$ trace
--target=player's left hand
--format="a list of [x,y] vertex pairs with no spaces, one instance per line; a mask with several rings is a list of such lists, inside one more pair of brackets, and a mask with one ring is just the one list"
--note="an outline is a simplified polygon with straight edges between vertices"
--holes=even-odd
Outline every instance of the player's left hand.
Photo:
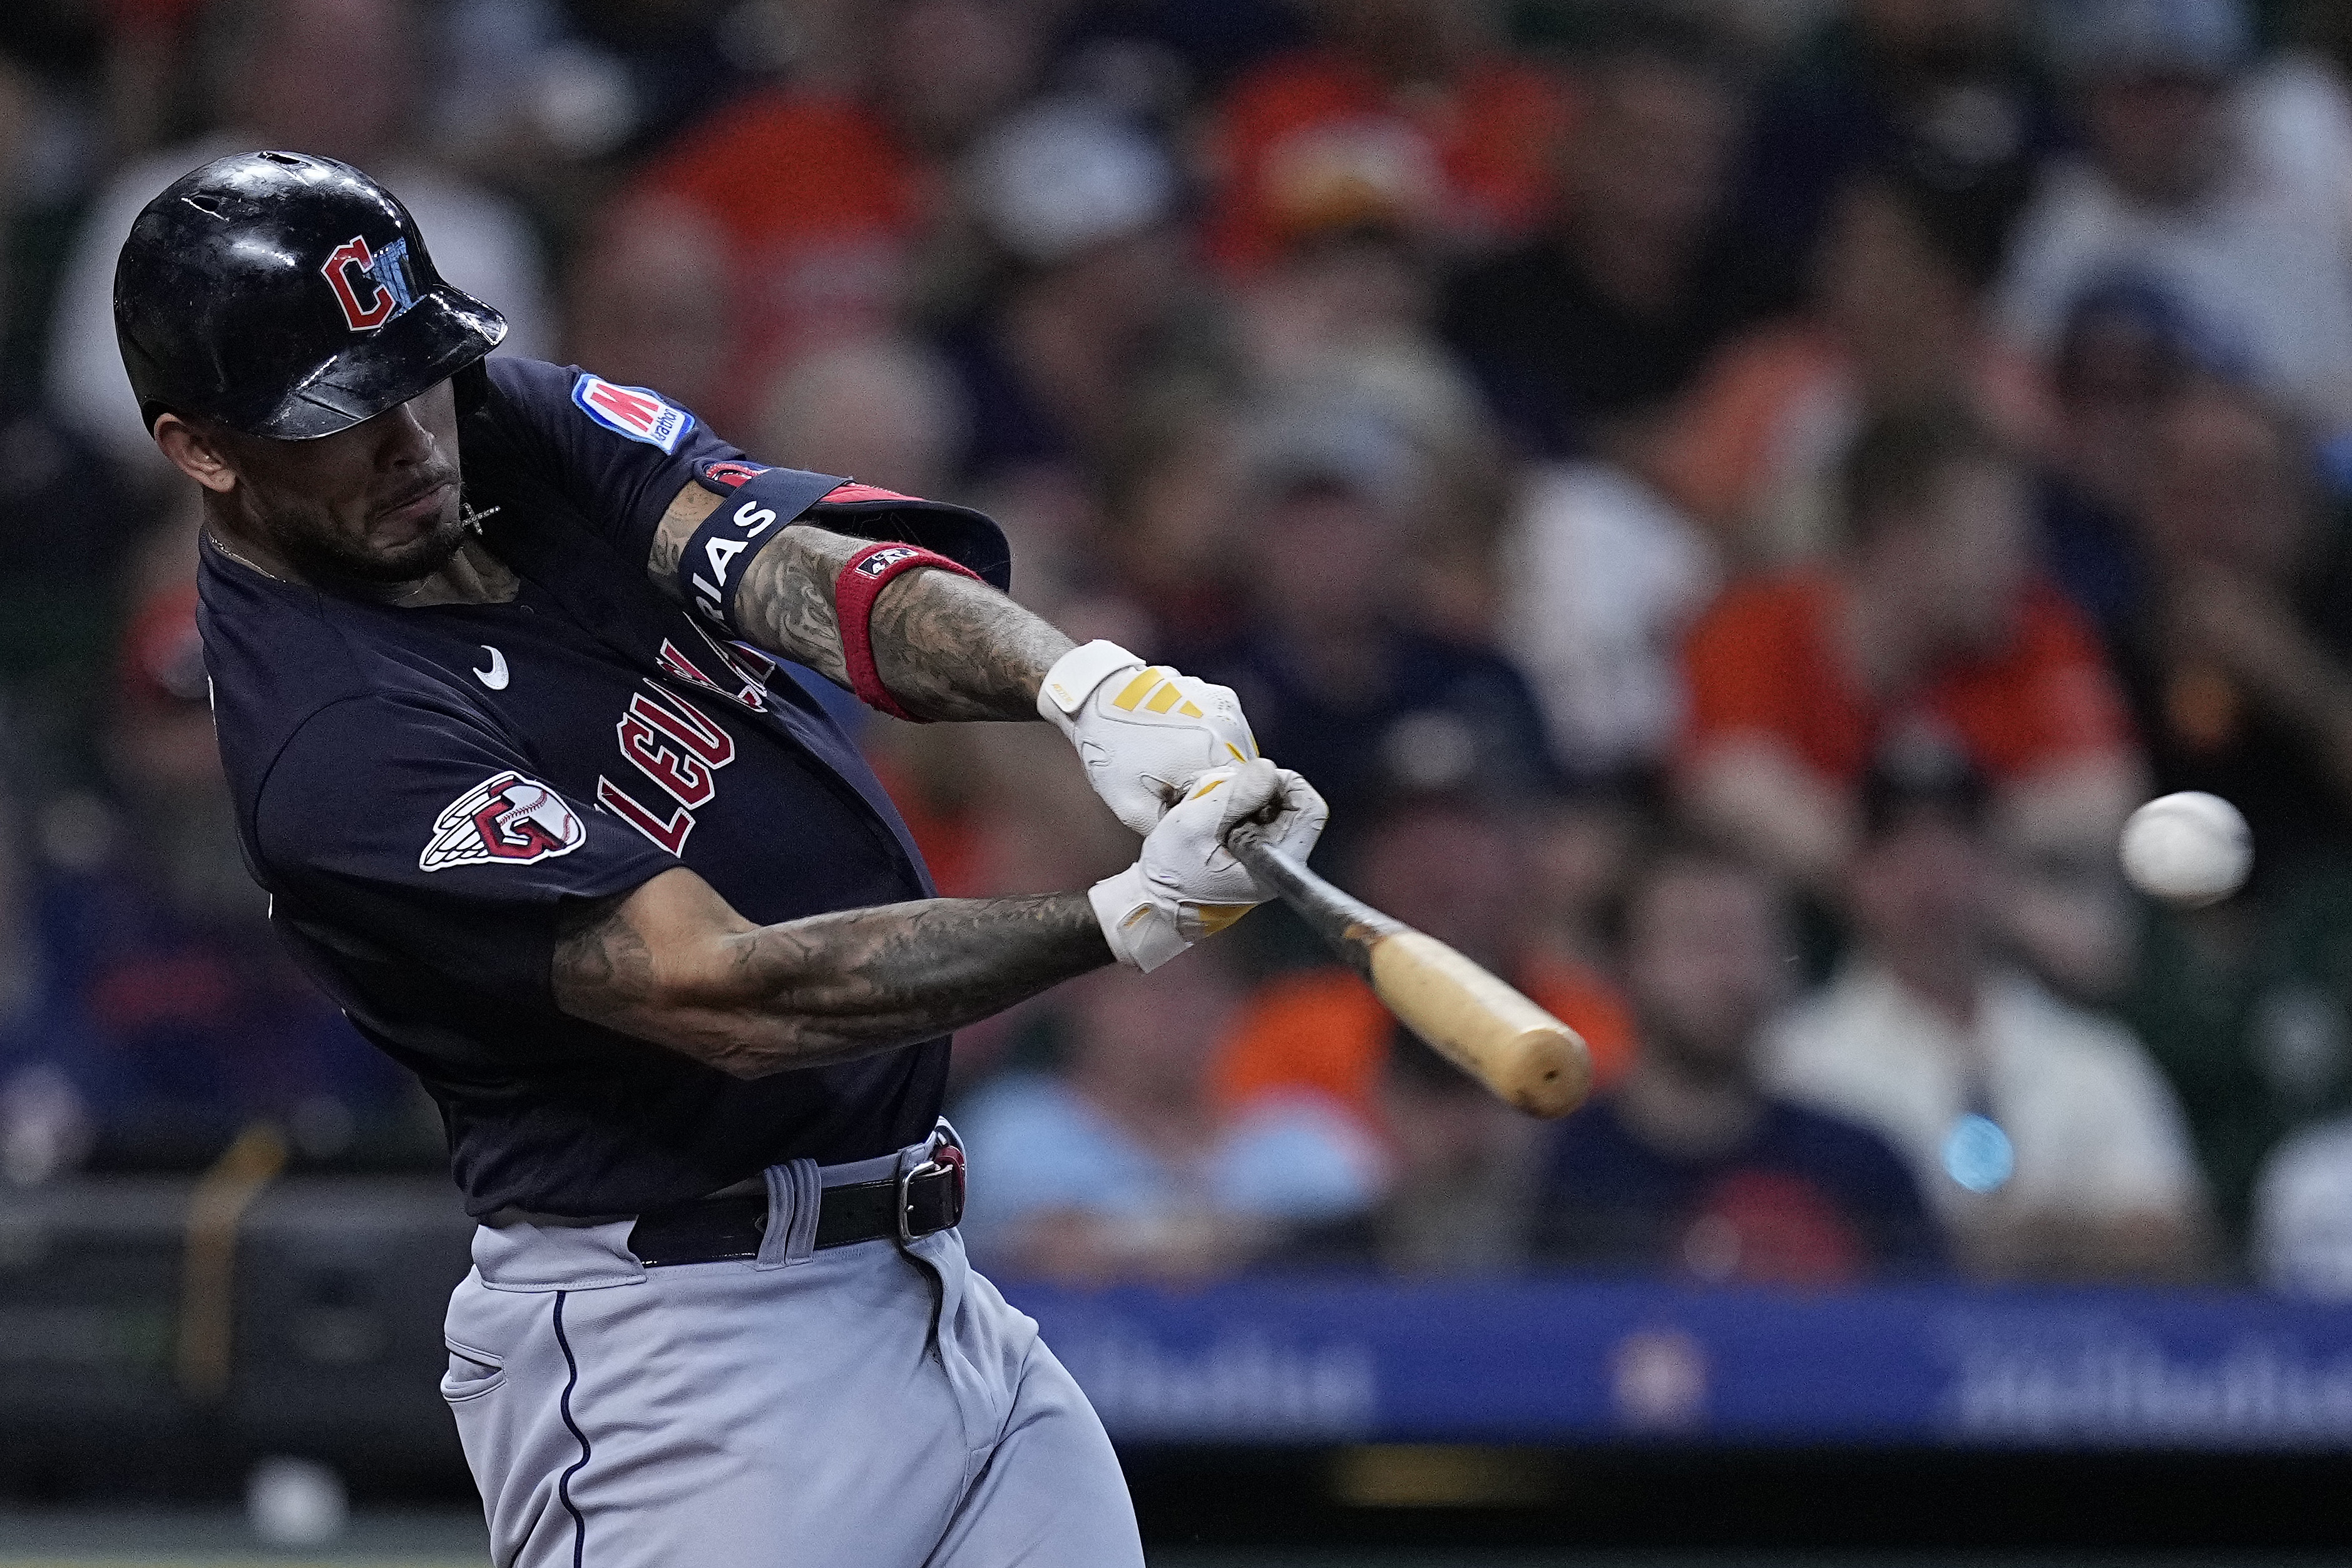
[[1301,860],[1312,852],[1328,818],[1328,806],[1303,777],[1262,759],[1205,772],[1147,836],[1136,865],[1090,889],[1090,901],[1115,956],[1121,962],[1148,972],[1200,940],[1222,931],[1271,895],[1225,847],[1225,837],[1243,821],[1263,821],[1265,841]]
[[1149,834],[1166,810],[1207,770],[1255,760],[1260,754],[1236,696],[1231,690],[1144,661],[1114,643],[1097,640],[1073,650],[1055,664],[1040,686],[1038,711],[1070,738],[1087,768],[1089,783],[1125,825],[1139,834]]

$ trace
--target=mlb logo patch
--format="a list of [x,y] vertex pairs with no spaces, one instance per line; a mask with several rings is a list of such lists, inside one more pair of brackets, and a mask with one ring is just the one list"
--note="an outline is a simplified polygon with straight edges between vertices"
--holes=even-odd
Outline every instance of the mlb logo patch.
[[586,828],[566,802],[545,785],[510,770],[493,775],[452,802],[437,817],[431,838],[418,858],[421,871],[430,872],[478,863],[528,864],[569,853],[585,842]]
[[573,387],[572,401],[595,422],[628,438],[656,446],[667,454],[674,454],[680,440],[694,427],[694,417],[688,412],[667,402],[648,389],[620,386],[584,373]]
[[855,570],[864,576],[870,578],[879,578],[897,563],[924,552],[914,547],[899,546],[876,551],[858,562]]

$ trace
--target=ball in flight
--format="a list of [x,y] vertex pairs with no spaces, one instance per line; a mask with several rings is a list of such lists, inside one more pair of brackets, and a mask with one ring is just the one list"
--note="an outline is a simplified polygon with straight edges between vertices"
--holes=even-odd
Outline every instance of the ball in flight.
[[2142,805],[2129,817],[2121,834],[2120,855],[2126,875],[2135,887],[2163,903],[2180,908],[2200,908],[2228,897],[2243,884],[2253,861],[2251,834],[2243,816],[2226,800],[2206,792],[2186,791],[2159,797]]

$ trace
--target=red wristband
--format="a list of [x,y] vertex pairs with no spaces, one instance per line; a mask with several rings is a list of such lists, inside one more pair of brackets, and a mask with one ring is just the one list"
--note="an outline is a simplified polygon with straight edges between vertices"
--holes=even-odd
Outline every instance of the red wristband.
[[979,575],[947,557],[912,544],[886,541],[871,545],[855,553],[835,580],[835,595],[836,616],[847,674],[853,692],[865,703],[892,716],[916,722],[927,722],[903,708],[882,684],[872,653],[869,622],[873,607],[882,590],[900,573],[919,567],[936,568],[980,581]]

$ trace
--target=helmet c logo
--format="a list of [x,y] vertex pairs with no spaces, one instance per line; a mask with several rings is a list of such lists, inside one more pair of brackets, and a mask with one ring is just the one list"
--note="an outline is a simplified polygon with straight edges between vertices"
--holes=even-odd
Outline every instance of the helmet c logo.
[[[400,269],[405,259],[405,240],[398,241],[379,255],[372,255],[363,236],[355,235],[333,251],[320,269],[334,290],[337,301],[352,331],[375,329],[405,308],[410,302],[406,280]],[[352,275],[354,268],[367,280],[373,298],[362,307]]]

